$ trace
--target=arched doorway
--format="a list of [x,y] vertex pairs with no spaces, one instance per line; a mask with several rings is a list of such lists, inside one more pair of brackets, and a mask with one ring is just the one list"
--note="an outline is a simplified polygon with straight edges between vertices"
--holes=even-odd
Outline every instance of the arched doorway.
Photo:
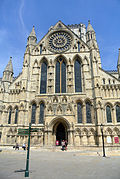
[[61,117],[62,118],[55,118],[52,120],[51,121],[49,125],[49,130],[50,128],[52,132],[51,134],[50,132],[51,136],[49,135],[48,141],[49,139],[48,143],[52,144],[53,146],[57,144],[56,141],[57,140],[59,141],[59,145],[61,145],[61,141],[63,140],[67,140],[69,144],[70,133],[69,132],[70,128],[70,124],[69,123],[66,119]]
[[61,123],[59,123],[56,129],[56,140],[59,141],[59,145],[61,145],[62,140],[67,140],[67,138],[65,137],[67,137],[65,128],[63,124]]

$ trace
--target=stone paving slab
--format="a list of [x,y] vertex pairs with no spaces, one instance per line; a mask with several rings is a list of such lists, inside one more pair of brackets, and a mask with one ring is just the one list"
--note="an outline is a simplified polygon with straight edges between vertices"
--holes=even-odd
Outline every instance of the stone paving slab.
[[[86,154],[86,156],[81,154],[79,151],[75,152],[69,151],[70,152],[65,151],[57,152],[46,152],[38,150],[31,150],[30,153],[30,179],[84,179],[102,179],[100,178],[107,179],[120,179],[120,168],[119,170],[120,162],[120,156],[111,156],[105,158],[100,156],[92,156],[88,155],[89,153]],[[7,150],[5,151],[0,153],[0,179],[24,179],[24,173],[26,161],[26,151],[21,150],[17,151],[13,150]]]

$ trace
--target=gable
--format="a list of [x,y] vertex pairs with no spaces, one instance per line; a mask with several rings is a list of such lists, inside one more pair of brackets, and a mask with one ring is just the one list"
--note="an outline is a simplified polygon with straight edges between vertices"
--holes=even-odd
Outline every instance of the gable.
[[[42,54],[57,54],[73,52],[78,52],[78,47],[79,49],[80,47],[80,52],[83,51],[89,51],[89,48],[87,44],[83,41],[69,28],[60,21],[56,23],[56,25],[51,27],[48,32],[40,41],[33,50],[33,55],[39,55],[42,49]],[[79,47],[78,46],[79,43]]]

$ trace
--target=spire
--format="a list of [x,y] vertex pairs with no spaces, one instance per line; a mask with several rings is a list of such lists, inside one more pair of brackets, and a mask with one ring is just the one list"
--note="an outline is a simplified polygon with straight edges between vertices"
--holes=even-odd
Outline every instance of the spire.
[[29,36],[30,37],[35,37],[36,39],[36,36],[34,26],[33,26],[32,30]]
[[119,49],[119,53],[117,66],[120,66],[120,47]]
[[[34,25],[30,34],[27,39],[27,46],[31,47],[30,48],[30,50],[32,50],[36,44],[37,40],[35,32]],[[25,49],[28,50],[28,49],[29,48]]]
[[10,57],[10,59],[4,71],[4,72],[7,71],[14,73],[13,72],[13,68],[12,61],[12,57]]
[[88,23],[87,32],[92,32],[93,31],[94,33],[94,30],[91,24],[90,25],[90,20],[88,20]]

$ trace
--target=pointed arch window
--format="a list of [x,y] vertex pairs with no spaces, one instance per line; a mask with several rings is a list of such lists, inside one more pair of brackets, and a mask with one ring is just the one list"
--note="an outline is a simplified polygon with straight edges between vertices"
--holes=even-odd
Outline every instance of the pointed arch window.
[[11,118],[12,112],[12,108],[9,109],[9,110],[8,123],[9,124],[11,124]]
[[17,124],[18,120],[18,108],[16,108],[15,111],[15,124]]
[[47,63],[45,62],[43,62],[41,66],[41,79],[40,88],[40,92],[41,94],[45,94],[47,90]]
[[112,121],[111,110],[110,106],[107,105],[106,108],[107,121],[107,123],[112,123]]
[[82,123],[82,105],[79,101],[77,104],[77,115],[78,123]]
[[44,109],[45,107],[43,102],[41,102],[40,105],[40,111],[39,120],[39,124],[43,124],[44,122]]
[[87,123],[91,123],[91,104],[88,102],[86,102],[86,121]]
[[35,124],[36,116],[36,104],[34,104],[36,103],[32,104],[32,109],[31,120],[31,124]]
[[118,105],[116,105],[116,116],[117,122],[120,122],[120,106]]
[[66,93],[66,65],[65,61],[61,58],[60,57],[57,61],[56,66],[56,74],[55,85],[56,83],[55,88],[55,92],[58,93]]
[[78,52],[80,52],[80,42],[78,42]]
[[82,81],[81,68],[81,64],[79,60],[77,59],[75,62],[74,66],[75,80],[75,92],[82,92]]

